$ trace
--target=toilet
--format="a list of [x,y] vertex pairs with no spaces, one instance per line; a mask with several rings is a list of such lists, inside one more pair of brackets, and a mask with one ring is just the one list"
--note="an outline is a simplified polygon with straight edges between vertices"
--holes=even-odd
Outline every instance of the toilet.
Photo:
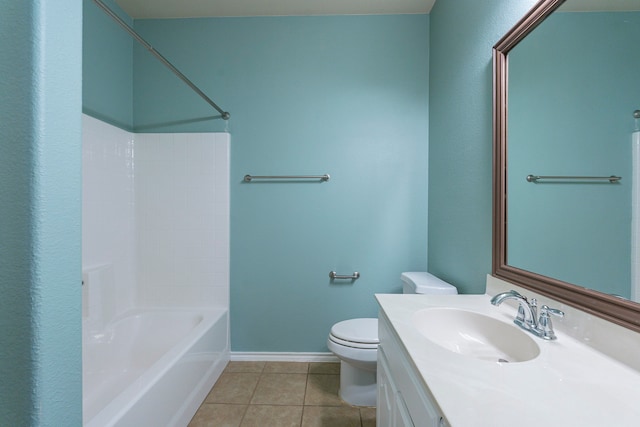
[[[355,406],[376,406],[376,381],[378,337],[378,318],[358,318],[337,322],[331,329],[327,342],[328,349],[341,360],[340,373],[340,386],[339,395],[346,402]],[[404,294],[428,294],[432,295],[457,294],[457,288],[426,272],[406,272],[401,274],[401,278]]]

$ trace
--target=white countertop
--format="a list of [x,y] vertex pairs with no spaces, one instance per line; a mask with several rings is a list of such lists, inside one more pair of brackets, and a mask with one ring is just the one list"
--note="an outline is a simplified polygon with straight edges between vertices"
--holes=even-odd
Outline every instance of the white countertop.
[[540,348],[540,354],[532,360],[514,363],[497,363],[480,360],[451,352],[425,338],[411,323],[411,317],[416,311],[430,307],[454,307],[483,314],[512,324],[517,310],[504,304],[498,307],[491,305],[489,295],[419,295],[375,294],[381,308],[389,320],[428,388],[452,427],[485,426],[489,427],[592,426],[640,427],[640,373],[556,330],[558,340],[546,341],[531,335]]

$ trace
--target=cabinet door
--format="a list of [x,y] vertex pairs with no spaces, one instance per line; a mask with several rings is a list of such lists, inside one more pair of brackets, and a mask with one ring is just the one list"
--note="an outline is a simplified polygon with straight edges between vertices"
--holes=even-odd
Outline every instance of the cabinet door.
[[401,393],[397,391],[396,396],[396,403],[394,421],[393,427],[415,427]]
[[419,375],[412,366],[402,349],[403,348],[397,338],[392,332],[392,327],[383,315],[379,321],[379,331],[380,343],[378,351],[378,427],[402,427],[406,426],[429,427],[448,427],[448,423],[440,412],[436,403],[430,393],[417,379]]
[[379,427],[392,427],[393,414],[394,410],[395,402],[394,396],[395,392],[395,388],[392,383],[385,355],[381,348],[379,348],[378,353],[377,376],[377,397],[376,420],[376,425]]

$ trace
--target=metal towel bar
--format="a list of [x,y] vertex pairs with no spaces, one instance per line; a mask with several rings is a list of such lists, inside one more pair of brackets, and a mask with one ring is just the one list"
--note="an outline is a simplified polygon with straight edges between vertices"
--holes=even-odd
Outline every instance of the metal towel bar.
[[261,179],[268,180],[291,179],[296,180],[303,179],[319,179],[322,181],[327,181],[331,178],[329,174],[319,175],[309,175],[287,176],[253,176],[248,174],[244,176],[244,182],[251,182],[252,180]]
[[528,175],[526,178],[527,181],[536,183],[540,180],[597,180],[595,181],[604,180],[608,181],[611,183],[616,183],[620,181],[623,177],[615,176],[553,176],[546,176]]
[[359,272],[355,272],[351,275],[339,275],[334,271],[329,272],[329,277],[333,280],[337,279],[342,280],[342,279],[351,280],[355,280],[359,278],[360,277],[360,273]]

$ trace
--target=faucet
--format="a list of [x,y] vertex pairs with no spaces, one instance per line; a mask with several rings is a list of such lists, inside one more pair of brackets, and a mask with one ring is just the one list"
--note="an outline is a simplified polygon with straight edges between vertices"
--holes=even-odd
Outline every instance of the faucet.
[[491,304],[498,306],[506,300],[511,299],[517,301],[519,305],[518,309],[518,313],[514,322],[517,325],[526,330],[537,329],[538,326],[536,317],[537,305],[537,301],[533,298],[530,304],[526,297],[513,290],[512,290],[495,295],[491,300]]
[[551,321],[550,315],[554,315],[560,317],[564,317],[564,312],[551,308],[546,305],[542,306],[539,319],[537,317],[537,300],[533,297],[530,302],[526,297],[513,290],[512,290],[495,295],[491,300],[491,304],[498,306],[506,300],[512,299],[518,302],[519,306],[517,315],[513,322],[519,327],[545,340],[554,340],[556,338]]

